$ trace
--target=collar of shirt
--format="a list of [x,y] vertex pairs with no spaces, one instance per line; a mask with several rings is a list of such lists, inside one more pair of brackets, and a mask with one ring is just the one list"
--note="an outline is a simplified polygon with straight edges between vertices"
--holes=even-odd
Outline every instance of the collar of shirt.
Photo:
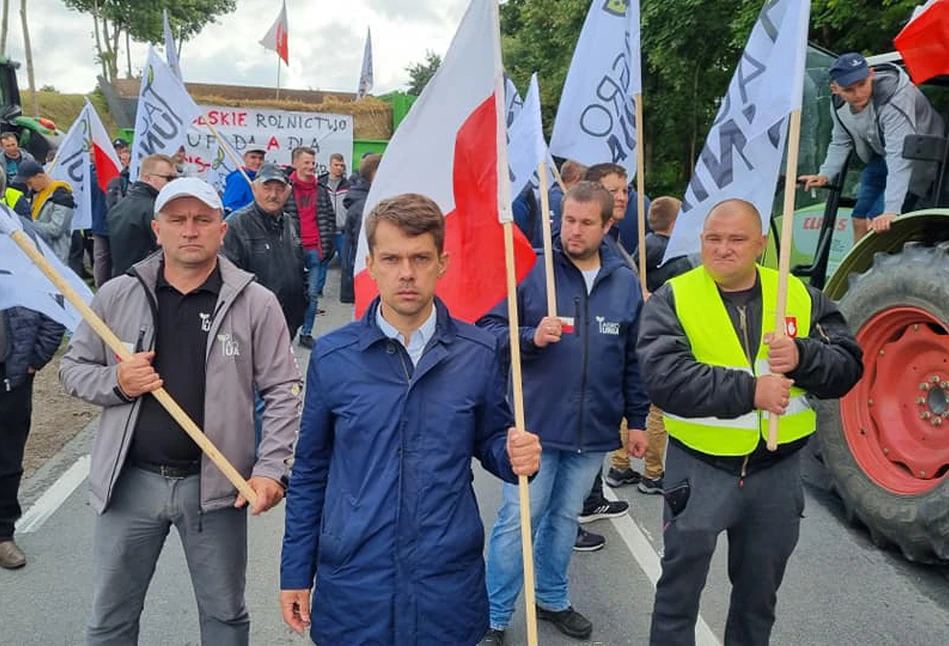
[[[195,293],[199,291],[204,291],[209,292],[215,295],[219,294],[223,285],[223,280],[220,269],[219,262],[203,284],[194,289],[191,293]],[[156,291],[163,289],[170,289],[178,291],[174,286],[167,282],[164,276],[164,261],[162,261],[159,268],[156,286]]]
[[407,344],[398,330],[385,320],[382,314],[382,306],[381,301],[376,312],[376,323],[385,336],[391,339],[398,339],[405,347],[414,365],[417,365],[429,340],[433,337],[436,329],[437,317],[436,308],[433,303],[430,315],[422,325],[413,332]]

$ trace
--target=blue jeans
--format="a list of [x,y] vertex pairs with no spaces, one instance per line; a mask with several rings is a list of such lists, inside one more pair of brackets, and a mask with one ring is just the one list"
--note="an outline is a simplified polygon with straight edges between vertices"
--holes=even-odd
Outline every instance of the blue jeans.
[[863,219],[872,219],[882,214],[885,207],[884,201],[887,175],[887,167],[885,159],[881,156],[875,154],[861,173],[857,201],[852,211],[851,217]]
[[[547,610],[560,611],[570,607],[567,572],[577,533],[577,518],[595,476],[602,466],[605,453],[580,453],[545,449],[541,458],[540,470],[530,485],[531,511],[537,604]],[[490,626],[501,631],[506,629],[514,612],[516,599],[523,585],[523,569],[521,545],[518,486],[504,483],[503,488],[503,502],[490,537],[486,576],[490,607]]]
[[[321,253],[319,249],[305,250],[304,258],[307,271],[308,304],[300,332],[301,336],[311,336],[318,307],[319,293],[326,278],[326,268],[321,259]],[[320,279],[322,273],[322,283]]]

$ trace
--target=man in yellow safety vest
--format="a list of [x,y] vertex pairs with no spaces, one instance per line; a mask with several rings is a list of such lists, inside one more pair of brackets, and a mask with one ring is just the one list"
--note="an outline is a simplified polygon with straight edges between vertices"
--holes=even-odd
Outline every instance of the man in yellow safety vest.
[[[806,397],[837,398],[847,393],[862,376],[862,353],[834,303],[793,276],[789,278],[785,336],[774,336],[778,273],[755,264],[767,244],[758,210],[749,202],[732,198],[715,206],[706,218],[701,239],[701,266],[671,280],[653,294],[644,308],[637,348],[651,402],[662,409],[670,440],[666,463],[663,572],[657,586],[650,641],[653,646],[693,645],[700,598],[719,533],[728,532],[728,572],[733,586],[725,634],[725,644],[767,645],[773,624],[776,596],[789,558],[797,543],[804,502],[799,453],[815,429],[816,416]],[[766,449],[769,415],[781,414],[777,451]]]

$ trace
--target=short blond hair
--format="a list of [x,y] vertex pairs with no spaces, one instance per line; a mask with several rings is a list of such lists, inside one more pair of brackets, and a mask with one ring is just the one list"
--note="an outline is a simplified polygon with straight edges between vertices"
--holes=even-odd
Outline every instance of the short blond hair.
[[670,230],[674,225],[682,204],[680,200],[671,196],[664,196],[656,198],[652,201],[647,214],[647,219],[650,229],[658,233],[664,233]]

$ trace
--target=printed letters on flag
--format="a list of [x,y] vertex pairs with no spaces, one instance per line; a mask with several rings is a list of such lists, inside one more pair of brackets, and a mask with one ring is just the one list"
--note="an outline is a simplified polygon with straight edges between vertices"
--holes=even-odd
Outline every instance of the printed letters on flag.
[[521,110],[523,105],[523,101],[512,79],[505,73],[504,77],[505,83],[505,99],[506,127],[510,129]]
[[634,95],[641,92],[640,41],[640,19],[639,0],[592,0],[591,5],[574,52],[561,97],[550,145],[551,152],[557,156],[575,160],[587,166],[604,162],[612,162],[624,166],[631,178],[636,172],[636,145]]
[[[474,322],[505,298],[506,286],[502,216],[510,221],[510,192],[505,171],[507,167],[504,128],[503,86],[496,1],[492,0],[473,0],[469,6],[440,67],[394,135],[382,159],[365,206],[363,222],[381,200],[405,193],[420,193],[436,201],[446,218],[445,251],[450,254],[449,269],[439,283],[438,292],[456,318]],[[356,316],[361,316],[375,295],[375,286],[365,266],[368,246],[363,228],[355,261]],[[536,256],[524,236],[515,228],[516,275],[519,281],[530,271]]]
[[698,160],[684,197],[682,207],[665,254],[665,259],[696,253],[700,247],[699,237],[706,215],[718,203],[729,198],[742,198],[754,204],[760,213],[764,230],[768,230],[775,192],[786,143],[788,116],[792,110],[800,109],[802,100],[810,4],[809,0],[767,0],[754,27]]
[[555,181],[551,169],[555,166],[544,139],[538,81],[536,73],[531,78],[529,89],[524,101],[522,110],[509,128],[508,153],[511,172],[511,194],[517,197],[528,183],[532,183],[535,187],[539,184],[537,174],[538,165],[543,161],[548,167],[548,187]]

